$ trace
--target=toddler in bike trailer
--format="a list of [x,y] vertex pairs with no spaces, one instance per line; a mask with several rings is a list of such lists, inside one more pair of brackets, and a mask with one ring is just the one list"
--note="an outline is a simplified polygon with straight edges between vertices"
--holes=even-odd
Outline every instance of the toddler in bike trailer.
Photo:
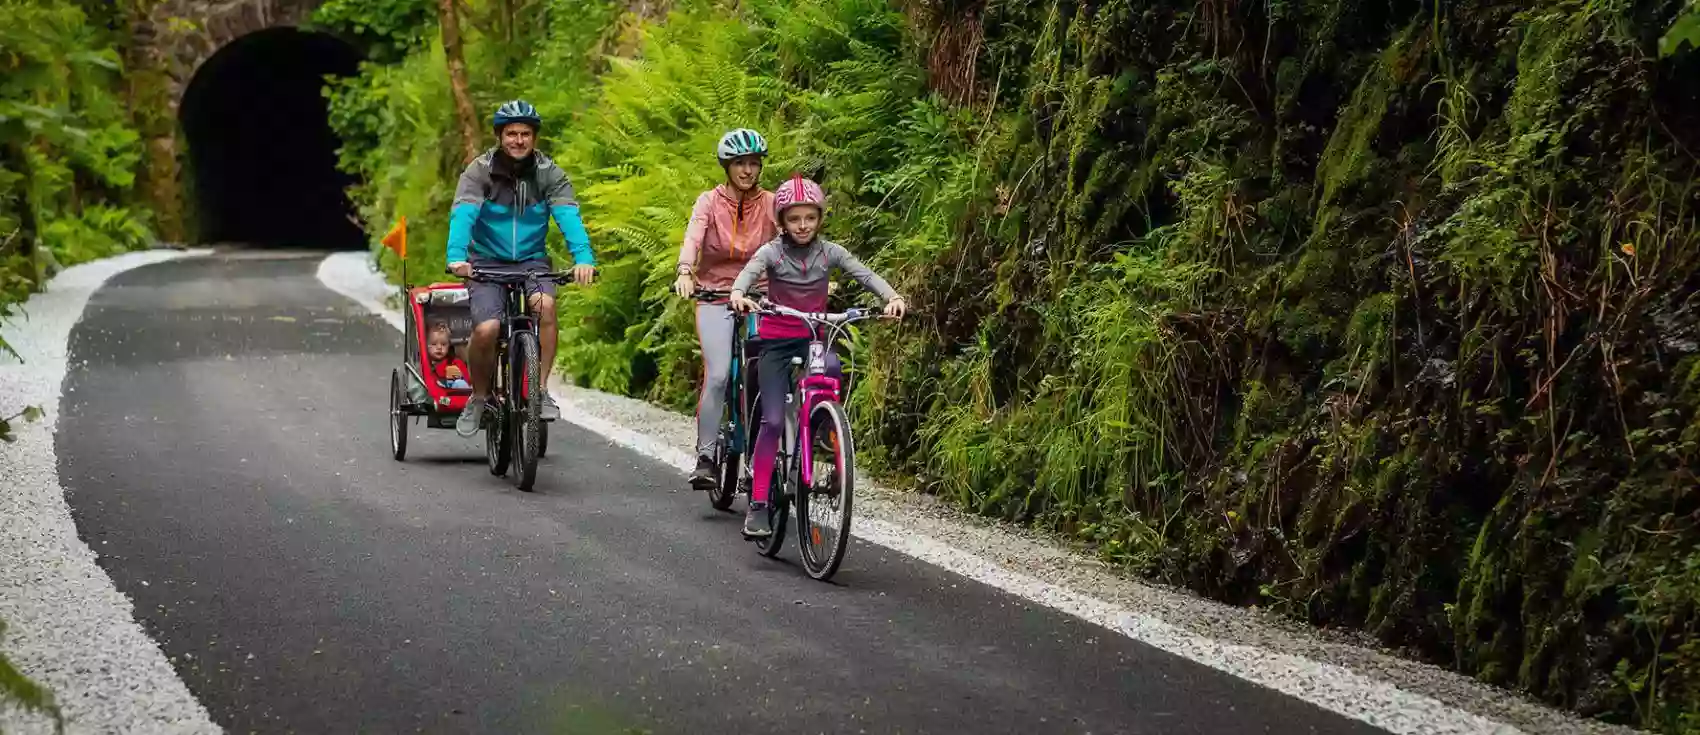
[[[886,281],[842,246],[817,236],[824,217],[825,194],[815,182],[795,175],[775,191],[774,208],[783,232],[758,250],[743,269],[731,288],[731,302],[738,311],[751,312],[759,307],[744,295],[763,275],[767,276],[769,301],[803,312],[823,312],[827,309],[830,271],[838,267],[885,301],[885,314],[901,318],[907,305]],[[787,395],[791,392],[789,362],[794,357],[807,357],[810,326],[794,316],[770,315],[760,321],[756,335],[763,345],[758,364],[761,420],[753,452],[753,486],[743,534],[761,538],[772,534],[767,508],[770,485],[783,426]],[[835,352],[829,349],[826,355],[827,370],[834,378],[841,378],[841,365]]]
[[460,390],[470,390],[471,386],[466,379],[467,367],[464,361],[455,356],[451,342],[451,331],[447,324],[437,321],[428,328],[428,354],[432,371],[441,387]]

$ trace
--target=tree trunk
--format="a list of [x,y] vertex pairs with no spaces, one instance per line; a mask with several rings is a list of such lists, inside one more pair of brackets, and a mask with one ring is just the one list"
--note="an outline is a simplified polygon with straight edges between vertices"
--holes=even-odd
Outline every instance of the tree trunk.
[[478,132],[477,120],[470,97],[455,0],[439,0],[440,24],[448,70],[462,137],[463,163],[469,162],[478,155]]

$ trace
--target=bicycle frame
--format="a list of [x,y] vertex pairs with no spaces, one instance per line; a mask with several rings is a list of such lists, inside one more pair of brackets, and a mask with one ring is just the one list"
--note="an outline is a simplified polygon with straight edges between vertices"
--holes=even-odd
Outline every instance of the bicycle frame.
[[[787,417],[780,449],[788,469],[791,461],[796,460],[800,488],[812,487],[814,483],[812,455],[813,450],[811,431],[807,418],[814,407],[825,401],[842,402],[840,380],[828,375],[825,357],[831,338],[823,338],[822,331],[834,336],[842,333],[845,327],[855,322],[877,317],[878,313],[863,309],[852,309],[838,313],[808,313],[777,305],[768,304],[757,313],[796,317],[808,324],[811,332],[805,369],[787,396],[788,404],[800,394],[797,410]],[[793,371],[805,364],[804,357],[791,359]]]
[[524,385],[524,376],[519,375],[520,367],[508,363],[508,348],[520,333],[537,332],[536,318],[530,314],[529,294],[536,281],[553,281],[562,284],[574,278],[572,272],[525,272],[521,274],[502,274],[474,269],[470,281],[485,282],[501,288],[501,298],[506,305],[501,312],[501,334],[496,336],[496,370],[490,380],[490,395],[507,397],[505,390],[530,390],[530,386]]
[[[727,453],[742,455],[748,452],[746,430],[750,406],[745,406],[747,393],[745,365],[748,359],[747,347],[749,340],[755,339],[758,320],[748,315],[729,309],[733,325],[732,353],[725,396],[724,410],[727,415],[722,417],[721,424],[726,423],[729,417],[732,427],[728,439]],[[729,298],[730,291],[698,289],[693,297],[700,303],[711,303]],[[746,463],[741,474],[747,479],[749,475],[749,468]]]

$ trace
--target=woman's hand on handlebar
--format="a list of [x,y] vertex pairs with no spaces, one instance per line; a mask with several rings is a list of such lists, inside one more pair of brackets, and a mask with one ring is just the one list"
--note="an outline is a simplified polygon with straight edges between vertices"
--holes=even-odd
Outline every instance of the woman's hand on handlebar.
[[760,309],[758,304],[741,293],[734,292],[731,296],[730,300],[730,304],[733,309],[741,313],[750,313]]
[[448,270],[455,275],[464,278],[469,278],[472,273],[472,267],[469,262],[462,261],[449,264]]
[[675,294],[682,298],[691,298],[696,290],[696,282],[691,273],[680,273],[677,277],[674,285],[674,289]]
[[581,285],[590,285],[594,283],[596,272],[594,266],[588,265],[575,265],[573,269],[573,278],[575,283]]
[[902,319],[907,309],[906,303],[902,297],[896,297],[886,303],[883,312],[885,316]]

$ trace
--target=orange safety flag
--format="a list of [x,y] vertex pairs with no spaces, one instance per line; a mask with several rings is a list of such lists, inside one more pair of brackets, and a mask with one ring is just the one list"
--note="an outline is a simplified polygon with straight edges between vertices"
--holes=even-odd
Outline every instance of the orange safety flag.
[[383,245],[396,253],[400,258],[405,259],[406,255],[406,219],[404,214],[389,233],[384,236],[381,241]]

